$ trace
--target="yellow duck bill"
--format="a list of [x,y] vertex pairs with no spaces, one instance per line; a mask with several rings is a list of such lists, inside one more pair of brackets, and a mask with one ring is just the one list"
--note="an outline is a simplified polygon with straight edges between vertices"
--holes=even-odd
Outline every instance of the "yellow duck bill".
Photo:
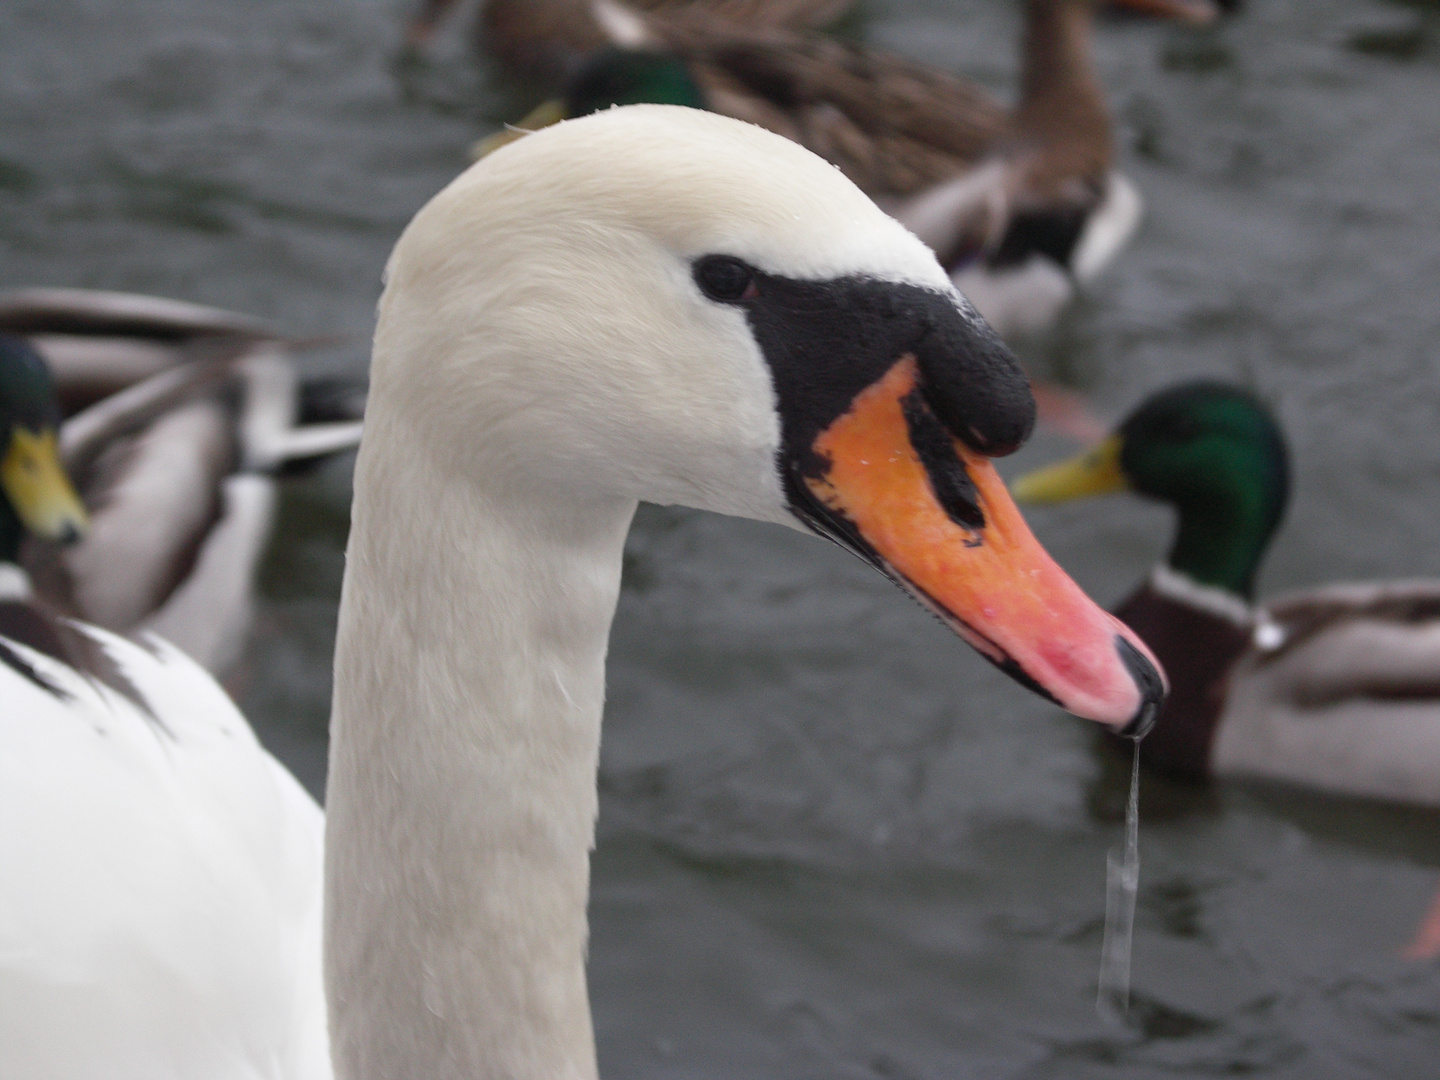
[[1029,503],[1056,503],[1073,499],[1127,491],[1130,485],[1121,468],[1122,436],[1113,433],[1103,439],[1088,451],[1050,466],[1035,470],[1018,479],[1012,488],[1015,499]]
[[56,431],[51,427],[32,432],[20,424],[12,428],[9,443],[0,462],[0,485],[22,523],[32,534],[46,540],[69,542],[79,539],[88,530],[88,516],[59,459]]

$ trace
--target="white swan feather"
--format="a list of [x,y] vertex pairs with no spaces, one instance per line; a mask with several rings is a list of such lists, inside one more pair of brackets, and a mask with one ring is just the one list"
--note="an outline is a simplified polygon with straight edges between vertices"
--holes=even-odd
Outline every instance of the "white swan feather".
[[149,707],[150,715],[119,693],[19,644],[9,646],[59,693],[51,693],[2,666],[5,701],[0,720],[0,1074],[36,1080],[194,1080],[308,1080],[330,1076],[319,971],[320,863],[324,820],[316,803],[258,743],[246,722],[209,675],[180,651],[153,636],[143,646],[90,626],[85,629]]

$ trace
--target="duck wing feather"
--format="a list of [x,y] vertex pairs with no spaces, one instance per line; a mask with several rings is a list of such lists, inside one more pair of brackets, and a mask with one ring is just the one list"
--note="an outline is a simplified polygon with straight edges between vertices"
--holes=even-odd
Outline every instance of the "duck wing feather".
[[1368,584],[1337,584],[1280,599],[1268,608],[1278,633],[1261,632],[1260,641],[1232,675],[1230,692],[1215,748],[1216,773],[1255,775],[1360,796],[1440,805],[1440,611],[1440,582],[1419,580]]
[[686,61],[713,111],[755,122],[803,144],[836,164],[871,196],[912,196],[968,171],[1001,148],[1011,133],[1011,114],[995,100],[968,82],[883,52],[858,49],[834,39],[779,30],[742,32],[691,17],[653,18],[649,25],[659,43]]

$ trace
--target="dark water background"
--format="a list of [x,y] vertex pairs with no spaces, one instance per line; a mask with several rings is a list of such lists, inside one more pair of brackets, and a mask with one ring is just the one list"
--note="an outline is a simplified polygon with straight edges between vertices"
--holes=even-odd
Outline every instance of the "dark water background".
[[[1125,768],[1095,749],[1087,729],[1001,679],[883,581],[837,550],[777,528],[647,507],[636,522],[612,647],[590,971],[603,1072],[610,1077],[1440,1077],[1440,968],[1396,960],[1440,876],[1440,815],[1256,787],[1198,791],[1145,781],[1133,1023],[1107,1028],[1092,1007],[1104,911],[1104,850],[1119,837]],[[1433,3],[1254,0],[1242,17],[1212,32],[1130,24],[1104,27],[1098,47],[1119,120],[1124,167],[1148,198],[1148,221],[1133,248],[1052,337],[1022,350],[1033,367],[1083,389],[1111,417],[1151,389],[1187,374],[1227,375],[1259,388],[1279,408],[1298,464],[1295,502],[1263,577],[1264,592],[1337,578],[1440,574],[1440,9]],[[382,260],[409,215],[459,169],[469,141],[529,104],[472,60],[457,29],[425,64],[396,59],[400,0],[4,0],[0,5],[0,287],[43,284],[115,288],[187,298],[269,317],[296,333],[342,331],[354,340],[305,360],[312,370],[362,370]],[[348,504],[348,461],[289,487],[239,696],[264,737],[317,790],[322,780],[329,658]],[[874,40],[1009,92],[1019,5],[999,0],[871,0],[865,32]],[[1102,601],[1117,599],[1163,550],[1169,520],[1157,509],[1114,500],[1032,514],[1042,539]],[[1005,467],[1012,473],[1071,448],[1044,434]]]

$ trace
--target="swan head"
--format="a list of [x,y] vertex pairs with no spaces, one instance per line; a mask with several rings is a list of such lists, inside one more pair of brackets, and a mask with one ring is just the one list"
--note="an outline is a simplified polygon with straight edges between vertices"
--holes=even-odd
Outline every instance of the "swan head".
[[1026,378],[1007,349],[952,286],[932,253],[830,165],[794,143],[745,123],[685,108],[649,105],[615,109],[550,127],[485,157],[417,214],[390,258],[378,324],[367,431],[407,424],[409,441],[458,480],[511,496],[583,506],[604,498],[678,504],[803,527],[841,543],[901,584],[991,661],[1073,712],[1128,731],[1148,726],[1164,690],[1158,667],[1141,641],[1087,599],[1032,538],[989,460],[1018,447],[1033,426],[1034,406]]

